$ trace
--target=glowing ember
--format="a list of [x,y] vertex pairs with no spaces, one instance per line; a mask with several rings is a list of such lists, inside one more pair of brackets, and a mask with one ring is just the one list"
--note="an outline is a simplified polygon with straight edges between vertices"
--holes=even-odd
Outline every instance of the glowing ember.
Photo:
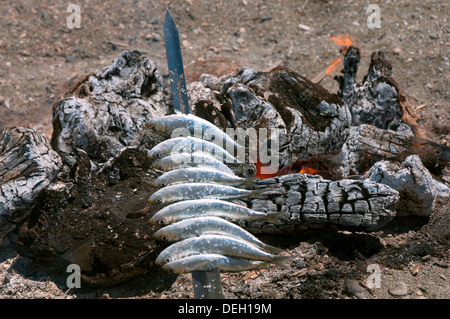
[[310,167],[302,167],[302,169],[298,172],[300,173],[304,173],[314,175],[321,172],[326,172],[328,171],[318,170],[314,169]]

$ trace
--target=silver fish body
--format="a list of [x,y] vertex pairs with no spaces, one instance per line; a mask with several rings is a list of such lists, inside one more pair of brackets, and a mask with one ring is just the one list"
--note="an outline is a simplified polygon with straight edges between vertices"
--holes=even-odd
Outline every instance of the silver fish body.
[[208,154],[225,163],[235,164],[239,163],[238,159],[231,155],[230,153],[220,146],[209,141],[198,138],[196,137],[188,136],[186,137],[177,137],[166,140],[158,144],[149,151],[147,155],[149,159],[154,159],[161,158],[178,153],[190,153],[199,152]]
[[152,160],[157,159],[157,160],[162,158],[181,153],[186,153],[191,154],[195,153],[200,154],[205,154],[210,156],[227,165],[232,166],[236,172],[245,176],[254,176],[256,172],[256,166],[251,163],[247,163],[240,161],[226,150],[212,142],[195,137],[188,136],[186,137],[182,137],[172,138],[164,141],[155,146],[148,152],[147,157]]
[[153,215],[149,222],[153,224],[167,225],[184,219],[207,216],[212,216],[224,218],[233,221],[265,221],[278,224],[281,222],[277,219],[283,212],[267,213],[259,212],[251,209],[228,201],[213,199],[201,199],[199,200],[187,200],[174,203],[163,208]]
[[281,252],[281,249],[265,244],[249,232],[239,226],[219,217],[210,216],[208,217],[201,217],[185,219],[173,224],[164,227],[160,229],[153,234],[153,237],[159,240],[173,242],[188,238],[210,234],[214,234],[234,237],[248,242],[256,246],[265,251],[273,253],[277,253]]
[[265,261],[287,260],[287,256],[282,256],[276,255],[266,252],[247,242],[233,237],[218,235],[203,235],[203,236],[187,238],[177,242],[169,246],[160,253],[154,262],[159,265],[184,258],[192,255],[205,254],[218,254],[245,259]]
[[233,146],[236,149],[241,149],[244,147],[237,143],[228,135],[223,131],[212,123],[206,120],[191,114],[174,114],[148,120],[146,124],[147,127],[163,132],[172,132],[172,137],[179,136],[186,136],[190,135],[201,139],[210,141],[224,148],[228,149],[227,145]]
[[162,265],[162,269],[170,271],[178,274],[187,273],[195,271],[210,271],[217,269],[222,272],[236,272],[257,269],[266,268],[269,263],[262,261],[252,261],[216,254],[201,254],[197,255],[193,255],[177,260],[166,263]]
[[230,174],[234,174],[232,170],[222,162],[207,154],[195,152],[196,153],[180,153],[167,156],[154,161],[151,164],[152,167],[163,171],[168,171],[180,168],[195,167],[208,167]]
[[203,167],[191,167],[175,169],[164,173],[155,180],[154,185],[157,187],[163,187],[174,184],[187,182],[192,183],[205,182],[210,183],[214,183],[232,186],[250,185],[254,185],[254,183],[257,178],[244,178],[205,166]]
[[249,198],[265,198],[266,190],[247,190],[225,185],[206,183],[185,183],[183,184],[174,184],[161,189],[152,194],[148,200],[149,203],[164,204],[168,204],[180,201],[199,199],[226,199]]

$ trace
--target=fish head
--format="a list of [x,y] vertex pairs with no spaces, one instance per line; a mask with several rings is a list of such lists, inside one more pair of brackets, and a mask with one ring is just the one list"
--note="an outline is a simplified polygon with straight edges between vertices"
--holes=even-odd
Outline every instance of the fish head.
[[167,161],[166,161],[163,159],[157,159],[150,164],[152,167],[161,171],[165,171],[169,169]]
[[[179,239],[179,238],[172,233],[171,234],[171,230],[166,227],[160,229],[153,234],[153,238],[154,238],[161,241],[167,241],[167,242],[171,241],[175,241]],[[163,221],[165,220],[160,220]]]
[[164,187],[168,185],[167,181],[163,178],[161,178],[161,176],[159,177],[155,180],[152,182],[152,186],[155,187]]
[[173,273],[179,273],[179,271],[177,269],[173,267],[172,263],[166,263],[162,265],[161,268],[166,271]]
[[156,131],[163,132],[167,130],[167,121],[164,120],[160,118],[152,118],[154,119],[150,119],[145,123],[146,127],[152,129]]
[[163,202],[163,196],[157,192],[155,192],[148,198],[147,202],[150,204],[162,204]]
[[147,158],[151,160],[159,159],[163,157],[163,153],[164,155],[166,151],[167,153],[167,149],[163,147],[160,147],[156,148],[156,147],[147,152]]
[[171,258],[169,253],[166,253],[166,251],[162,251],[158,256],[155,261],[155,264],[160,265],[162,265],[168,263],[172,261],[172,258]]
[[149,224],[153,225],[157,225],[162,226],[168,225],[172,223],[172,219],[168,217],[163,217],[155,215],[149,220]]

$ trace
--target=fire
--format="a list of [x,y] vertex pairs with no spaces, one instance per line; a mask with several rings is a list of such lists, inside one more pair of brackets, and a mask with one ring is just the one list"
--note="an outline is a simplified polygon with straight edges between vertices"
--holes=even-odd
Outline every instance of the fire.
[[332,71],[337,65],[337,63],[338,65],[340,61],[341,63],[342,58],[337,58],[339,59],[334,59],[329,67],[328,67],[326,71],[326,75],[329,75]]
[[344,35],[339,35],[335,37],[333,36],[328,38],[328,40],[330,40],[334,42],[338,45],[345,47],[345,49],[341,49],[341,53],[342,52],[352,45],[353,41],[351,36],[347,34],[342,34]]
[[341,55],[338,59],[334,59],[331,64],[327,69],[326,71],[326,75],[329,75],[337,65],[341,62],[343,57],[343,53],[347,50],[347,48],[353,44],[352,38],[351,36],[347,34],[343,34],[343,35],[328,37],[328,39],[341,46],[340,53],[341,51]]

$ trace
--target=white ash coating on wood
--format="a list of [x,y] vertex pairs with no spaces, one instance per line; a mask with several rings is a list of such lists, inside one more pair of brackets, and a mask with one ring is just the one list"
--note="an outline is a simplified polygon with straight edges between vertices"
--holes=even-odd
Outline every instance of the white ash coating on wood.
[[344,69],[342,70],[343,76],[339,76],[335,77],[339,84],[339,94],[348,106],[351,113],[351,125],[356,126],[363,124],[370,124],[382,129],[386,129],[403,132],[407,134],[412,132],[411,124],[416,124],[411,115],[407,113],[411,110],[406,106],[404,95],[394,77],[393,68],[392,64],[385,56],[383,51],[372,52],[370,64],[367,74],[363,78],[362,83],[356,83],[356,76],[360,60],[360,50],[356,47],[352,46],[347,49],[344,59]]
[[154,63],[143,56],[137,51],[124,51],[110,66],[101,71],[97,71],[84,82],[80,83],[74,94],[65,97],[56,106],[53,113],[53,124],[55,129],[52,139],[52,145],[64,158],[72,153],[76,149],[83,149],[93,161],[101,163],[106,161],[117,154],[124,147],[136,145],[140,145],[141,131],[146,130],[145,123],[148,119],[166,115],[169,111],[165,101],[165,94],[161,76]]
[[333,164],[339,167],[348,174],[362,174],[369,168],[378,161],[385,160],[397,162],[401,164],[408,156],[415,155],[419,156],[424,166],[433,173],[439,175],[442,169],[448,164],[450,151],[448,147],[439,145],[429,140],[417,137],[410,133],[381,129],[372,125],[364,124],[356,127],[351,125],[349,136],[344,145],[341,152]]
[[59,156],[50,146],[47,140],[42,136],[30,129],[20,128],[13,128],[4,130],[0,136],[0,242],[6,234],[15,229],[16,224],[20,222],[29,216],[30,210],[36,198],[39,194],[54,178],[61,168],[61,160]]
[[[400,198],[397,204],[396,209],[399,216],[411,215],[422,216],[429,216],[433,213],[435,206],[435,197],[439,194],[448,196],[448,187],[445,193],[445,185],[436,182],[432,177],[430,173],[423,165],[418,156],[410,156],[401,164],[390,161],[381,161],[372,166],[368,172],[363,176],[366,180],[378,183],[382,183],[388,185],[399,192]],[[438,193],[438,187],[443,189]]]
[[389,222],[395,215],[395,207],[399,199],[399,192],[386,185],[370,181],[347,180],[333,181],[323,179],[318,175],[298,174],[291,174],[258,181],[256,189],[264,189],[276,191],[282,195],[264,199],[256,199],[250,200],[248,206],[258,211],[271,212],[281,211],[285,213],[281,218],[284,224],[278,225],[261,222],[244,223],[246,228],[255,233],[282,233],[311,228],[318,228],[333,225],[344,228],[367,230],[377,229]]

